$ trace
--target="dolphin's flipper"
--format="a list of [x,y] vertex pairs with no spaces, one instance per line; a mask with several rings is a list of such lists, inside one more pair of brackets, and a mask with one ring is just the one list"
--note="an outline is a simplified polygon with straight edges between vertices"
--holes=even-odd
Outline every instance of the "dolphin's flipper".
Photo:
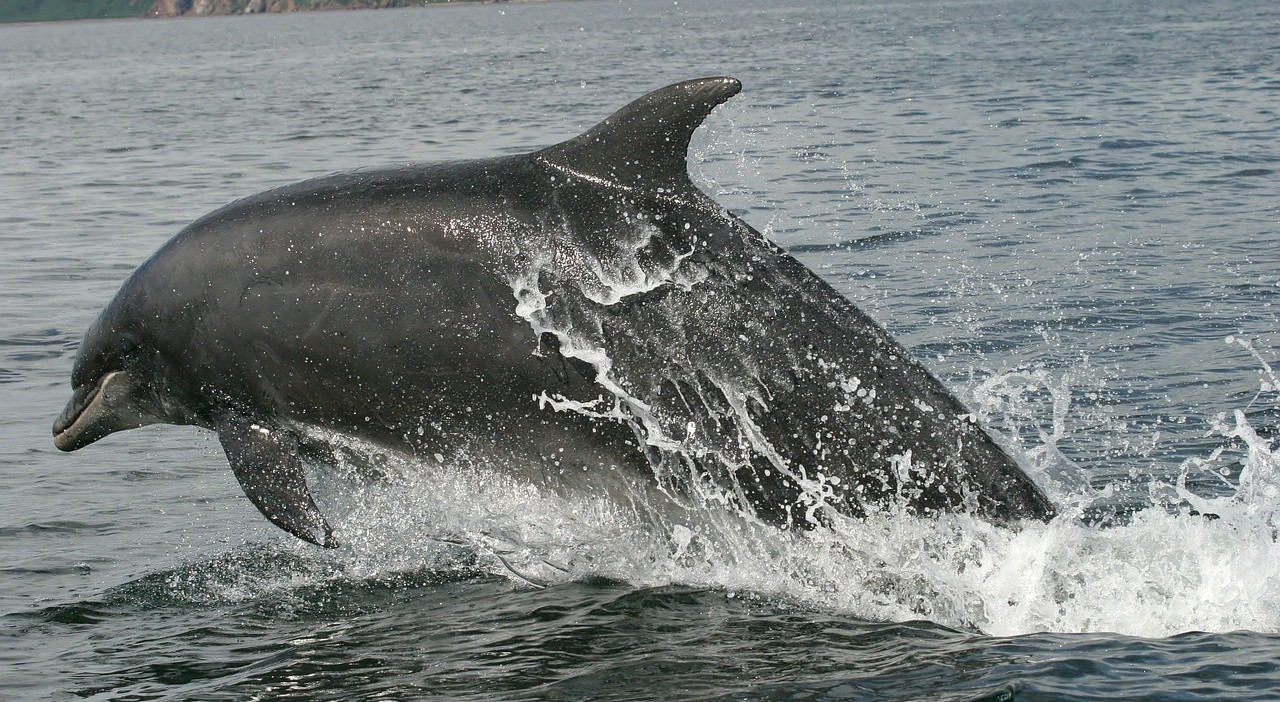
[[682,188],[689,185],[686,156],[692,135],[714,108],[738,93],[742,86],[738,80],[726,76],[686,81],[654,91],[632,102],[580,136],[538,152],[535,157],[544,162],[573,174],[619,185],[647,190]]
[[284,530],[305,541],[333,549],[338,545],[327,522],[315,504],[307,485],[300,458],[298,442],[290,432],[270,429],[237,416],[228,416],[219,420],[215,427],[234,473],[246,495],[267,519]]

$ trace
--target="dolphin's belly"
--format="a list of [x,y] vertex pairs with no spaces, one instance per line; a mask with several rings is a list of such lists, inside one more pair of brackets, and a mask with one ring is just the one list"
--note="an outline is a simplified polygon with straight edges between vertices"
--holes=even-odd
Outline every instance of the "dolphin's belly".
[[556,408],[558,402],[598,405],[606,394],[595,382],[593,367],[559,355],[554,343],[536,338],[527,321],[517,316],[511,288],[492,272],[478,267],[465,271],[450,269],[448,276],[431,276],[427,264],[412,262],[404,266],[418,273],[419,285],[388,286],[385,275],[361,287],[349,280],[302,278],[289,284],[260,284],[249,287],[237,302],[235,316],[270,319],[275,323],[239,329],[236,344],[224,342],[221,357],[199,359],[198,364],[225,365],[228,373],[252,367],[254,376],[244,378],[247,399],[258,414],[323,426],[423,456],[507,464],[504,469],[552,481],[564,471],[639,470],[647,466],[629,424]]

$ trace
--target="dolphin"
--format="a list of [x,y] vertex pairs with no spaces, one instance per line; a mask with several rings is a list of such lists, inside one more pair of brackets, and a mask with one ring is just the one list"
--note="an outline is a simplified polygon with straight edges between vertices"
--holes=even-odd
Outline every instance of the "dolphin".
[[571,483],[588,490],[612,481],[652,485],[679,502],[724,502],[749,517],[784,528],[814,528],[839,513],[854,518],[896,507],[920,514],[967,511],[1002,524],[1054,516],[1051,502],[954,396],[880,326],[811,271],[693,185],[685,159],[691,135],[714,108],[741,91],[737,79],[718,77],[681,82],[640,97],[576,138],[525,155],[339,173],[255,194],[201,217],[175,235],[135,271],[87,330],[74,361],[71,399],[52,427],[57,448],[71,452],[116,432],[159,422],[214,430],[247,497],[268,520],[297,537],[330,548],[339,543],[308,489],[303,462],[326,460],[333,435],[350,436],[419,458],[497,466],[549,486]]

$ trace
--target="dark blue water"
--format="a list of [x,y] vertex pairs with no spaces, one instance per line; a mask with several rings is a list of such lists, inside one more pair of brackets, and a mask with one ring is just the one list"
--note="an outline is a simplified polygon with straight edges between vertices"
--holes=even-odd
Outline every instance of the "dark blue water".
[[[0,486],[0,699],[723,699],[1168,700],[1277,699],[1280,686],[1280,394],[1280,7],[1271,1],[794,3],[578,2],[168,21],[109,21],[0,27]],[[224,203],[269,187],[351,167],[520,153],[572,136],[639,94],[678,80],[722,73],[743,79],[745,93],[720,109],[694,139],[694,179],[880,320],[969,404],[1065,511],[1058,521],[1013,533],[960,517],[933,522],[896,517],[802,537],[726,528],[656,540],[600,500],[566,501],[499,477],[399,463],[400,481],[373,487],[345,474],[313,476],[347,546],[323,554],[277,531],[243,498],[212,435],[190,428],[146,427],[67,456],[54,450],[48,428],[68,396],[71,359],[83,330],[131,270],[186,222]]]

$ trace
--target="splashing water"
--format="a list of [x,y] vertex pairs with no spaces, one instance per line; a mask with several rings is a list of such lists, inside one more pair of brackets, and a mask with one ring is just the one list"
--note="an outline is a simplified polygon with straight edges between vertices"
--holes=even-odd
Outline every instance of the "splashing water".
[[[362,577],[427,568],[478,568],[536,587],[596,576],[645,587],[677,583],[776,598],[877,620],[925,619],[1003,636],[1037,631],[1080,632],[1108,631],[1154,637],[1192,630],[1225,631],[1242,628],[1280,632],[1280,545],[1277,541],[1280,453],[1237,412],[1213,426],[1224,443],[1205,458],[1185,461],[1175,489],[1182,507],[1169,505],[1168,491],[1152,489],[1150,501],[1123,523],[1098,527],[1081,518],[1089,507],[1112,493],[1057,479],[1044,483],[1063,511],[1054,521],[1006,529],[964,514],[925,519],[900,512],[874,514],[864,519],[836,518],[830,526],[805,533],[781,531],[744,518],[723,505],[673,514],[640,494],[628,504],[594,495],[556,495],[484,468],[416,464],[407,458],[388,457],[383,465],[387,479],[336,490],[337,527],[347,543],[337,554],[313,557],[337,559],[342,577]],[[1070,374],[1019,370],[985,379],[971,392],[984,416],[1015,414],[1027,395],[1011,389],[1037,387],[1053,406],[1048,430],[1036,430],[1040,444],[1018,449],[1020,461],[1044,481],[1050,466],[1060,475],[1063,459],[1055,445],[1069,435]],[[1220,464],[1229,455],[1241,463],[1239,476],[1220,497],[1200,497],[1187,488],[1187,476]],[[354,451],[375,451],[350,441]]]
[[[1098,526],[1086,517],[1091,509],[1114,499],[1118,486],[1090,487],[1084,470],[1059,448],[1073,435],[1070,414],[1077,391],[1093,382],[1087,373],[1033,368],[993,374],[968,388],[967,403],[1059,507],[1057,519],[1006,529],[962,513],[922,519],[899,509],[874,512],[862,520],[833,515],[828,525],[803,533],[767,527],[709,488],[696,493],[699,504],[671,507],[658,492],[631,495],[625,501],[595,494],[556,495],[479,463],[456,464],[386,455],[378,448],[337,436],[350,450],[342,472],[321,477],[317,492],[334,503],[325,507],[345,545],[335,554],[291,546],[309,566],[289,569],[289,589],[302,580],[385,577],[388,573],[431,571],[487,572],[508,577],[518,586],[547,586],[596,576],[643,587],[680,584],[769,597],[875,620],[921,619],[1002,636],[1034,632],[1114,632],[1155,637],[1185,631],[1280,630],[1280,545],[1277,540],[1280,451],[1250,425],[1244,409],[1216,419],[1211,432],[1221,443],[1206,456],[1183,460],[1174,486],[1153,481],[1146,500],[1121,523]],[[613,373],[615,361],[596,339],[551,314],[542,261],[535,260],[511,281],[517,314],[530,321],[533,334],[556,333],[561,352],[595,366],[607,396],[588,402],[543,396],[550,408],[643,424],[636,439],[667,451],[696,453],[685,437],[668,431]],[[627,251],[616,268],[591,267],[586,298],[606,307],[672,280],[684,258],[678,250],[663,270],[636,264],[636,253],[656,239],[651,223],[638,219],[621,244]],[[1252,404],[1280,388],[1280,381],[1258,352],[1243,339],[1227,338],[1253,354],[1265,378]],[[1221,484],[1221,495],[1202,496],[1189,488],[1190,479],[1207,476]],[[350,478],[372,462],[386,477],[372,482]],[[742,397],[745,387],[712,379],[727,398]],[[238,593],[267,585],[236,581],[223,590]],[[1240,467],[1235,480],[1221,474],[1219,467],[1233,459]],[[744,408],[726,407],[725,417],[748,418]],[[903,455],[901,469],[911,470],[910,455]]]
[[[1010,530],[962,513],[924,519],[890,507],[858,520],[834,514],[826,525],[802,534],[765,526],[737,502],[704,483],[694,483],[693,505],[656,491],[628,495],[554,494],[475,461],[453,465],[380,454],[378,449],[344,438],[359,464],[379,463],[388,478],[379,482],[345,480],[327,510],[345,544],[338,553],[311,557],[337,559],[344,578],[447,567],[483,569],[523,585],[543,586],[588,577],[607,577],[643,587],[677,583],[766,596],[878,620],[924,619],[999,635],[1035,632],[1114,632],[1157,637],[1190,630],[1280,631],[1280,545],[1277,541],[1280,453],[1249,424],[1244,410],[1216,419],[1212,432],[1221,442],[1208,456],[1184,460],[1175,486],[1153,481],[1145,500],[1122,522],[1099,526],[1087,515],[1115,498],[1122,486],[1090,487],[1086,472],[1059,448],[1072,437],[1071,412],[1076,392],[1098,382],[1086,371],[1032,368],[993,374],[968,388],[968,405],[1058,506],[1060,515],[1048,523],[1027,523]],[[708,449],[694,439],[706,428],[663,423],[653,406],[629,391],[626,359],[610,356],[598,316],[583,313],[589,306],[553,310],[556,280],[574,280],[587,300],[605,307],[669,283],[686,290],[699,284],[683,265],[688,253],[654,249],[641,263],[640,253],[660,240],[651,221],[639,218],[617,237],[613,268],[598,265],[577,273],[548,269],[550,256],[524,261],[514,267],[511,281],[516,313],[529,322],[534,335],[555,334],[561,353],[595,366],[603,395],[589,402],[544,396],[540,401],[554,409],[633,423],[638,443],[691,457]],[[745,364],[741,377],[705,377],[728,402],[716,417],[760,451],[766,450],[745,408],[759,371]],[[1228,338],[1254,355],[1265,377],[1254,403],[1280,387],[1273,370],[1246,341]],[[1189,478],[1209,475],[1221,484],[1224,495],[1200,496],[1187,487]],[[1216,469],[1233,458],[1240,467],[1234,482]],[[910,453],[897,457],[903,474],[912,470]],[[684,370],[710,367],[687,359],[677,359]],[[785,456],[770,456],[774,467],[786,466]],[[825,484],[822,475],[809,488],[820,492]]]

